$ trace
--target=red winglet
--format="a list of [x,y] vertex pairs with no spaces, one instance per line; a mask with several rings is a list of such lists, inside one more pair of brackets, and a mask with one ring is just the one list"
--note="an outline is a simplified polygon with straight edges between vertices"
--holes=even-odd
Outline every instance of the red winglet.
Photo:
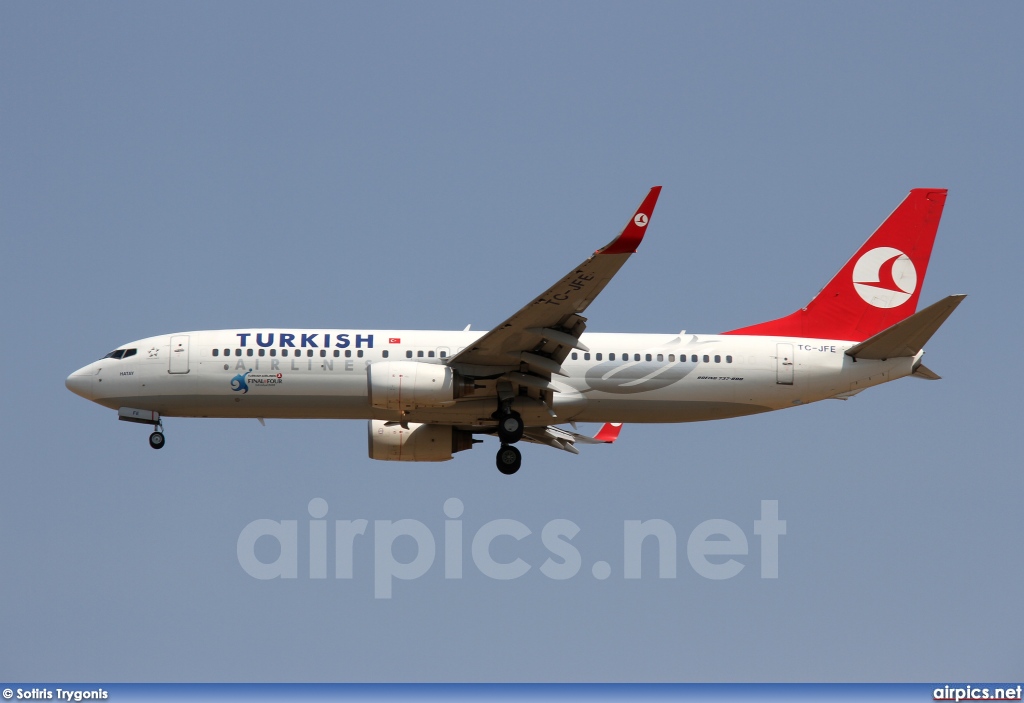
[[618,437],[621,431],[622,423],[605,423],[597,434],[595,435],[594,439],[606,443],[613,443]]
[[661,190],[661,186],[655,186],[650,191],[635,213],[633,217],[617,238],[604,247],[598,250],[595,254],[628,254],[635,253],[643,238],[647,226],[652,215]]

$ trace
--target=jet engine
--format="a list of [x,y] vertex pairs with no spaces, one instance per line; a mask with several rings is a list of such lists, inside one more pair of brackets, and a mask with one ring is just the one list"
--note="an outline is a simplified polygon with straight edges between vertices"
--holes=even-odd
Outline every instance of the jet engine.
[[381,420],[370,420],[368,424],[369,458],[377,460],[435,462],[451,460],[454,453],[472,448],[473,442],[472,435],[469,431],[459,430],[447,425],[437,425],[414,423],[408,423],[408,429],[397,423],[391,423]]
[[422,407],[439,407],[452,404],[456,398],[472,393],[473,383],[462,378],[448,366],[414,361],[388,361],[372,363],[368,369],[368,387],[370,403],[376,409],[406,411]]

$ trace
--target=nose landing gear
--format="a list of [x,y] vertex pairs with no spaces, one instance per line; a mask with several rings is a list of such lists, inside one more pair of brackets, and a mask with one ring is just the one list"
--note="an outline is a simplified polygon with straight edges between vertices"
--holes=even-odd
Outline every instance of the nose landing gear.
[[158,422],[154,427],[154,430],[149,437],[149,443],[152,449],[161,449],[165,443],[165,436],[164,438],[162,423]]
[[159,413],[156,411],[132,408],[128,407],[120,407],[118,413],[118,419],[124,421],[135,423],[144,424],[152,426],[154,430],[149,437],[149,444],[154,449],[159,449],[163,447],[165,443],[162,422]]

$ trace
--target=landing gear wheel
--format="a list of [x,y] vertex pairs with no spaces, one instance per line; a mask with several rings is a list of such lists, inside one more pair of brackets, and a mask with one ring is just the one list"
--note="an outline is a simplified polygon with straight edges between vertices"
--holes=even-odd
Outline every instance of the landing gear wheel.
[[514,446],[503,444],[499,450],[496,457],[496,463],[497,467],[502,474],[511,475],[517,472],[521,466],[522,460],[521,452]]
[[154,449],[159,449],[164,446],[165,440],[163,433],[158,431],[154,431],[149,437],[149,442],[150,446]]
[[498,437],[502,444],[512,444],[519,441],[522,437],[525,429],[521,416],[515,412],[511,412],[507,414],[500,416],[498,422]]

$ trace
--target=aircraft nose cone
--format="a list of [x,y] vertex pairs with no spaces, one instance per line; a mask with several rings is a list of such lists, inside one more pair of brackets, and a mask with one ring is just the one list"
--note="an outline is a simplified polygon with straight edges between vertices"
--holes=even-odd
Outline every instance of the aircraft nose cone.
[[80,370],[73,373],[66,378],[65,385],[72,392],[84,398],[91,399],[94,379],[92,374],[83,373],[84,370]]

